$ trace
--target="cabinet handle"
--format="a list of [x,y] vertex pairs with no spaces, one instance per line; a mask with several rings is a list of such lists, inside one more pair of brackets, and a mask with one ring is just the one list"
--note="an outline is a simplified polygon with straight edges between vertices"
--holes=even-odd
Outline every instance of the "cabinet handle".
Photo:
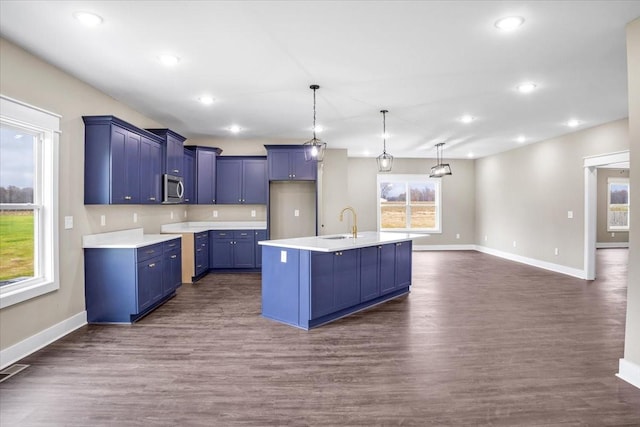
[[156,251],[154,250],[148,250],[144,252],[147,254],[152,254]]
[[378,246],[378,249],[382,249],[382,246]]
[[132,196],[125,196],[124,199],[127,200],[131,200],[132,198]]
[[204,243],[202,243],[201,246],[204,247],[207,245]]
[[201,249],[197,249],[196,252],[201,252]]
[[183,199],[186,201],[184,202],[188,202],[191,200],[187,198],[188,199]]
[[177,245],[174,243],[172,244],[167,245],[170,247],[174,247]]
[[177,255],[173,255],[172,254],[171,259],[173,259],[177,258]]
[[294,174],[292,176],[294,179],[296,175]]
[[175,169],[172,171],[175,173],[179,173],[179,170]]
[[154,263],[152,263],[148,265],[149,268],[153,268],[157,265]]
[[246,236],[249,234],[247,233],[241,233],[241,236]]
[[401,243],[396,243],[396,246],[400,246],[403,244]]
[[219,233],[219,236],[226,236],[226,233]]
[[203,265],[196,265],[196,268],[199,268]]

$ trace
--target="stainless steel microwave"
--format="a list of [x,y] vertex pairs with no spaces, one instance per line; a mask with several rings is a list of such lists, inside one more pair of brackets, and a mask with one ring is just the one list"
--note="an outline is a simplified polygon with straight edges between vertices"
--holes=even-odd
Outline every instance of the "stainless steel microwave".
[[167,174],[163,174],[163,203],[167,204],[182,203],[184,200],[184,185],[182,177]]

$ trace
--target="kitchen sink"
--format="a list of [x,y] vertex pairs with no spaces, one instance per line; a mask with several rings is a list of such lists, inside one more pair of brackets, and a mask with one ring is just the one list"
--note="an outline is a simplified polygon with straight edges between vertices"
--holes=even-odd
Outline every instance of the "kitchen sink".
[[339,235],[341,236],[334,236],[322,237],[322,239],[333,240],[338,240],[345,239],[349,238],[349,236],[345,236]]

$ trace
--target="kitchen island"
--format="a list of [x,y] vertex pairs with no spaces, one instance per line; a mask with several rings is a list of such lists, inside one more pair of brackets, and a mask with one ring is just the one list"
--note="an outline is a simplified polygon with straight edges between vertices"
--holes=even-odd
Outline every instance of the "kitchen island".
[[354,238],[351,234],[259,241],[262,246],[262,315],[267,318],[307,330],[409,293],[411,284],[412,239],[423,235],[403,233],[375,232],[361,232]]

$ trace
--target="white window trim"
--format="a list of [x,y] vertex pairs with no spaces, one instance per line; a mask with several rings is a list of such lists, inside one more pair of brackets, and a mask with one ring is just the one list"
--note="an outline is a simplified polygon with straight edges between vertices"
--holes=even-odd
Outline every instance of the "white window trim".
[[42,269],[40,277],[22,281],[0,288],[0,309],[16,304],[59,289],[60,285],[59,281],[58,202],[58,171],[60,123],[61,116],[8,97],[0,94],[0,120],[4,123],[34,130],[45,136],[42,142],[42,159],[37,159],[42,162],[42,200],[36,201],[37,205],[47,207],[40,210],[41,216],[38,226],[43,227],[42,238],[42,245],[35,248],[35,257],[40,257]]
[[[409,232],[419,234],[442,234],[442,182],[441,178],[430,178],[423,174],[384,174],[378,174],[376,183],[377,225],[377,230],[384,232]],[[393,230],[381,228],[381,209],[380,202],[381,198],[380,185],[381,182],[407,182],[410,181],[418,182],[425,181],[433,181],[438,183],[438,190],[436,196],[436,218],[437,228],[433,229],[419,229],[413,228],[393,229]]]
[[[630,224],[624,227],[614,226],[610,226],[611,202],[611,184],[626,184],[630,191],[630,179],[626,177],[609,177],[607,180],[607,232],[629,232]],[[630,212],[630,199],[626,206],[628,206]],[[631,218],[629,216],[628,220]]]

